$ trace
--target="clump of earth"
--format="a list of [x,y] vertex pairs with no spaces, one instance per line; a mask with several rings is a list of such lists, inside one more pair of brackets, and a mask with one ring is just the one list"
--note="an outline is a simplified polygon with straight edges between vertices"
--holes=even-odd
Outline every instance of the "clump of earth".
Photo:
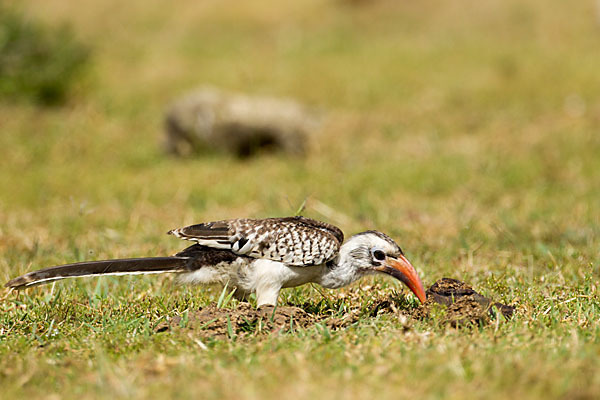
[[307,313],[302,308],[283,306],[263,306],[257,309],[248,303],[241,303],[234,309],[219,308],[215,305],[210,305],[194,313],[188,313],[186,317],[178,316],[171,317],[165,322],[159,325],[154,329],[158,332],[174,329],[190,329],[199,332],[200,336],[218,339],[245,336],[249,334],[264,333],[270,333],[282,331],[293,331],[299,328],[304,328],[314,325],[319,319],[317,315]]
[[506,319],[511,319],[515,309],[515,307],[496,302],[476,292],[470,285],[455,279],[447,278],[442,278],[435,283],[426,291],[427,297],[427,301],[424,306],[425,308],[429,307],[433,304],[439,304],[447,307],[445,321],[454,326],[473,324],[485,324],[489,322],[491,317],[500,314]]
[[[190,312],[183,316],[170,317],[155,328],[156,332],[180,329],[194,330],[200,337],[217,339],[236,338],[264,333],[291,332],[320,324],[330,329],[341,329],[362,319],[383,314],[400,314],[403,319],[426,320],[433,308],[445,308],[445,315],[441,321],[455,327],[488,324],[492,318],[503,315],[505,319],[510,319],[514,312],[514,307],[496,302],[476,292],[470,285],[454,279],[444,278],[434,283],[426,292],[428,300],[422,306],[409,308],[396,297],[383,298],[373,303],[367,313],[358,309],[350,310],[341,317],[332,317],[326,313],[310,311],[294,306],[262,306],[257,309],[247,303],[240,303],[235,309],[219,308],[215,305],[210,305],[195,312]],[[305,308],[311,311],[311,306]]]

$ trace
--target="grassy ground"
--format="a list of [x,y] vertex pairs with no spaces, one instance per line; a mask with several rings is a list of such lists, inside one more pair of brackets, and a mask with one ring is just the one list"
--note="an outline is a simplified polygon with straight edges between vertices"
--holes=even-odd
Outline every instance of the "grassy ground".
[[[331,331],[317,327],[286,334],[201,342],[188,331],[154,333],[153,328],[166,315],[179,315],[217,301],[220,291],[178,287],[169,276],[69,281],[0,297],[0,384],[3,398],[282,398],[554,398],[600,398],[600,131],[600,18],[594,2],[469,0],[465,2],[325,1],[283,2],[179,1],[173,4],[154,0],[75,2],[64,0],[27,0],[21,5],[28,14],[51,23],[70,21],[80,37],[94,47],[93,69],[67,106],[47,109],[21,104],[0,104],[0,282],[42,266],[89,259],[168,254],[186,245],[163,234],[169,229],[195,222],[232,217],[290,215],[308,198],[306,215],[336,223],[348,233],[375,227],[397,238],[427,285],[444,276],[464,279],[486,295],[519,306],[515,320],[478,328],[456,330],[440,324],[437,317],[405,324],[393,315],[370,317],[345,330]],[[305,160],[274,155],[241,162],[223,155],[184,160],[165,157],[158,147],[163,106],[183,91],[204,83],[250,92],[292,96],[330,111]],[[281,299],[287,304],[316,304],[325,297],[343,312],[357,295],[369,303],[371,280],[345,290],[318,292],[310,287],[285,291]],[[375,279],[384,291],[403,290],[394,281]]]

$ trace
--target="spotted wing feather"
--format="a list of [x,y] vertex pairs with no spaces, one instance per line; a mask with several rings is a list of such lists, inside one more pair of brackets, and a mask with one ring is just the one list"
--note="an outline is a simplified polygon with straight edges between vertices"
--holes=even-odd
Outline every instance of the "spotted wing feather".
[[289,265],[298,266],[318,265],[333,259],[337,254],[343,240],[343,234],[339,228],[326,223],[302,217],[291,217],[287,218],[274,218],[258,220],[246,219],[225,220],[194,225],[170,231],[169,233],[184,239],[194,241],[204,246],[230,250],[236,254],[257,258],[263,258],[283,262]]

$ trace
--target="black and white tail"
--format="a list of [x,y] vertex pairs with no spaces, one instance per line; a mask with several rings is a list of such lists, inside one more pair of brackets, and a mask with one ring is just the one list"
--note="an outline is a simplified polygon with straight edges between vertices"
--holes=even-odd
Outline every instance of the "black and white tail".
[[187,270],[187,264],[190,259],[189,257],[172,256],[168,257],[156,257],[121,259],[83,262],[50,267],[31,272],[11,280],[5,286],[9,288],[20,289],[53,281],[67,278],[80,277],[110,275],[124,275],[149,274],[175,272],[183,272]]

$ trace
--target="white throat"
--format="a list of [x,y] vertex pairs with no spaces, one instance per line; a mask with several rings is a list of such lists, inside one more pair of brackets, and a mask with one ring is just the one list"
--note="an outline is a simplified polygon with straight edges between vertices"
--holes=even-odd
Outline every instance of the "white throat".
[[[341,246],[338,257],[334,260],[331,266],[326,266],[323,274],[320,278],[319,284],[324,287],[334,289],[346,286],[356,281],[366,274],[368,267],[369,253],[368,246],[364,243],[364,238],[360,236],[353,236]],[[363,265],[366,259],[367,265]]]

